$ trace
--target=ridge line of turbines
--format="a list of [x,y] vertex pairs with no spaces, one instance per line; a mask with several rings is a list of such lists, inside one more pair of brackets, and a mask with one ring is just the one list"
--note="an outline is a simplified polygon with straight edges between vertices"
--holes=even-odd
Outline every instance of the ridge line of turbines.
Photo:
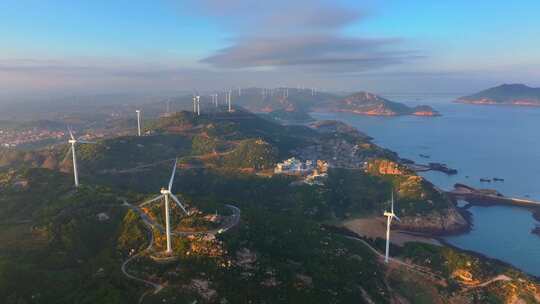
[[[89,144],[97,144],[97,142],[89,141],[79,138],[75,138],[72,129],[68,125],[68,130],[70,137],[67,143],[71,144],[71,148],[73,163],[73,167],[75,186],[79,187],[78,171],[76,151],[76,143]],[[283,87],[281,88],[261,88],[261,92],[264,98],[269,95],[271,97],[273,96],[275,91],[281,90],[282,96],[283,98],[287,98],[289,93],[289,87]],[[201,109],[201,97],[198,93],[193,95],[193,113],[200,117]],[[227,105],[227,112],[233,112],[232,103],[232,97],[233,89],[229,89],[225,94],[225,101]],[[137,135],[142,137],[142,110],[138,109],[136,110],[137,120]],[[218,107],[219,107],[219,94],[215,93],[210,95],[211,99],[211,103]],[[238,96],[242,96],[242,88],[236,88]],[[311,95],[316,96],[316,89],[311,87]],[[167,99],[167,114],[170,110],[170,101]],[[298,86],[297,90],[307,90],[303,87]]]
[[[166,241],[167,245],[166,253],[168,254],[172,252],[171,241],[169,199],[172,199],[181,209],[188,216],[188,212],[180,201],[172,192],[172,188],[177,166],[177,158],[174,163],[172,174],[167,188],[161,187],[160,193],[162,194],[145,202],[140,205],[141,207],[164,198],[165,218]],[[78,143],[85,144],[97,144],[97,142],[84,140],[80,138],[76,138],[73,133],[72,129],[68,125],[68,130],[70,137],[67,143],[71,144],[71,150],[72,154],[74,179],[75,187],[79,187],[78,170],[76,152],[76,146]],[[395,219],[400,222],[401,222],[400,218],[394,213],[394,190],[391,191],[391,206],[390,211],[384,211],[383,216],[387,218],[386,236],[385,257],[384,262],[388,263],[389,261],[390,233],[392,220]],[[200,116],[200,95],[193,96],[193,112]],[[138,136],[141,136],[141,110],[136,110],[137,118],[137,131]],[[230,90],[227,95],[228,107],[228,111],[231,112],[231,95],[232,91]],[[218,105],[217,94],[212,94],[212,102]],[[238,94],[241,94],[240,89]]]

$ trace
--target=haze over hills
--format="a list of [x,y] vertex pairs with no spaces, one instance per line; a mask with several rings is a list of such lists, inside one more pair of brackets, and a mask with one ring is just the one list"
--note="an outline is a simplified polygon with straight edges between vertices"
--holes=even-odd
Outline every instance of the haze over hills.
[[540,88],[535,88],[522,84],[504,84],[474,94],[462,97],[456,100],[455,102],[471,104],[485,104],[527,106],[540,106]]
[[275,113],[275,116],[286,118],[306,118],[299,115],[287,114],[283,112],[296,113],[306,113],[319,110],[328,111],[349,112],[362,115],[383,116],[411,115],[424,116],[436,116],[440,114],[429,106],[425,105],[414,107],[410,107],[402,103],[391,101],[369,92],[358,92],[345,97],[333,93],[312,91],[311,89],[283,88],[272,89],[254,88],[247,89],[237,90],[232,92],[233,99],[233,103],[241,105],[251,111],[267,113]]

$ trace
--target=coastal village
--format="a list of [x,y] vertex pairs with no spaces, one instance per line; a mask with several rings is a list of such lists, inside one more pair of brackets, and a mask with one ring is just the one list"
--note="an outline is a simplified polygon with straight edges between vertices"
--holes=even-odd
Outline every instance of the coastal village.
[[0,129],[0,146],[6,148],[13,148],[21,146],[27,144],[47,140],[58,140],[62,139],[66,137],[66,132],[62,131],[55,131],[44,129],[34,128],[32,129],[23,130],[9,129]]
[[292,157],[282,162],[277,164],[274,170],[274,174],[283,174],[300,176],[304,177],[303,182],[310,185],[323,185],[324,181],[327,177],[329,165],[328,162],[321,160],[314,161],[310,160],[302,161],[294,157]]

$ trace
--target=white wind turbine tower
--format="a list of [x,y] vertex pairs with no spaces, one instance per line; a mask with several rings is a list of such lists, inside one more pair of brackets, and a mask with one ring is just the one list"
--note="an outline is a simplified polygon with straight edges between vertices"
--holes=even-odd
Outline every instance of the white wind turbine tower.
[[231,92],[232,93],[230,89],[227,96],[228,102],[228,112],[232,112],[231,99],[231,94],[232,96]]
[[196,97],[197,111],[197,115],[200,116],[200,97],[198,94]]
[[394,218],[399,221],[400,221],[399,216],[398,218],[394,212],[394,193],[392,189],[391,202],[391,210],[390,212],[386,211],[384,212],[384,216],[388,217],[387,218],[386,243],[385,262],[386,263],[388,263],[389,259],[389,255],[390,235],[391,220]]
[[141,136],[141,110],[136,110],[137,116],[138,132],[138,136]]
[[170,216],[169,199],[172,199],[182,210],[187,216],[188,212],[185,208],[181,203],[179,199],[172,193],[172,188],[176,171],[177,163],[176,159],[175,161],[172,174],[167,188],[161,188],[160,195],[152,199],[141,204],[140,207],[144,207],[143,206],[159,200],[164,199],[165,205],[165,220],[166,240],[167,246],[166,253],[172,253],[171,239]]
[[216,93],[217,94],[213,94],[212,97],[213,103],[214,103],[217,109],[218,105],[218,94]]
[[87,141],[75,138],[71,129],[72,128],[68,128],[69,134],[70,134],[70,138],[68,141],[71,145],[72,156],[74,177],[75,187],[79,187],[78,170],[76,152],[76,144],[78,143],[91,144],[95,144],[96,142]]

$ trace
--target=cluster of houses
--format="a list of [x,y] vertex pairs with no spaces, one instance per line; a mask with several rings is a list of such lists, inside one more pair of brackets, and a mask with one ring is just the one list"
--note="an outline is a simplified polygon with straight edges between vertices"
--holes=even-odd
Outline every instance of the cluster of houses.
[[5,148],[9,148],[16,147],[20,145],[43,140],[50,139],[56,139],[56,140],[65,138],[64,132],[60,131],[53,131],[41,129],[15,130],[10,130],[8,129],[4,130],[0,129],[0,146]]
[[308,184],[315,184],[322,185],[324,182],[324,180],[327,176],[328,166],[329,168],[328,162],[321,160],[314,161],[310,160],[303,161],[294,157],[292,157],[282,162],[277,164],[274,170],[274,174],[283,174],[303,176],[305,177],[304,182]]

